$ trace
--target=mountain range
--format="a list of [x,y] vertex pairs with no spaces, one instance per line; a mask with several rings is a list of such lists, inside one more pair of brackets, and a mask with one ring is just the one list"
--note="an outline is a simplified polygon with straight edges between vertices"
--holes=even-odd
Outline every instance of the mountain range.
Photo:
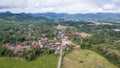
[[25,18],[34,19],[32,18],[36,19],[43,18],[58,19],[120,19],[120,13],[95,13],[97,14],[91,13],[82,14],[80,13],[75,14],[61,13],[56,13],[52,12],[44,13],[12,13],[8,11],[6,12],[1,12],[0,14],[0,18],[8,18],[12,16],[21,17],[24,19]]

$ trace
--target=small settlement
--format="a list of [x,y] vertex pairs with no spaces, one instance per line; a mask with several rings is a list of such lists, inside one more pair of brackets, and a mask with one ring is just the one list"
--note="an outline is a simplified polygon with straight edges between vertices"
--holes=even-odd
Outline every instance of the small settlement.
[[[15,45],[7,43],[6,42],[6,46],[5,44],[6,48],[15,53],[19,53],[23,51],[25,49],[38,48],[42,48],[40,49],[45,48],[46,48],[46,47],[52,50],[54,50],[54,54],[59,54],[60,52],[60,47],[62,43],[63,42],[54,42],[56,41],[52,42],[54,41],[51,42],[46,35],[47,34],[42,34],[42,36],[40,40],[35,40],[25,41],[18,45]],[[67,41],[69,37],[67,36],[65,36],[64,32],[60,31],[57,32],[57,37],[55,38],[60,39],[62,38],[64,42],[63,49],[69,50],[70,49],[68,45],[70,45],[69,41],[68,43]]]

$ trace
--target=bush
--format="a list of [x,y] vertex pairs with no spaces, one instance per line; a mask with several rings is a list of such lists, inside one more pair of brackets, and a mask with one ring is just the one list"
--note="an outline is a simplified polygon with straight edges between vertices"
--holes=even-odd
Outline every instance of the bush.
[[0,48],[0,56],[4,56],[13,57],[16,55],[5,47],[3,46],[1,47]]

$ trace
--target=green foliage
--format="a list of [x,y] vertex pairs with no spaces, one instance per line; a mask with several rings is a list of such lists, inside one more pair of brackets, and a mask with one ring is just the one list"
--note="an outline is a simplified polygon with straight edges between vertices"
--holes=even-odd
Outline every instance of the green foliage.
[[4,56],[13,57],[16,55],[11,51],[6,48],[7,47],[2,46],[1,48],[0,46],[0,56]]
[[81,38],[74,36],[70,35],[70,39],[74,42],[81,46],[82,49],[87,49],[92,50],[105,57],[106,58],[112,63],[120,67],[120,64],[119,66],[120,62],[120,57],[119,59],[120,56],[118,54],[114,53],[113,53],[110,51],[108,50],[111,49],[115,50],[120,51],[120,43],[115,41],[119,41],[120,39],[120,33],[119,35],[120,32],[112,31],[102,30],[96,33],[92,32],[91,33],[93,34],[92,37],[90,37],[82,39],[82,40],[81,42]]
[[[120,47],[118,43],[114,43],[114,41],[120,40],[120,32],[117,32],[112,29],[120,28],[120,25],[101,25],[103,24],[97,25],[90,21],[85,20],[79,21],[65,20],[61,19],[63,20],[58,19],[57,22],[54,19],[40,18],[35,19],[34,17],[24,14],[26,15],[22,14],[19,15],[15,14],[16,15],[11,15],[9,16],[5,15],[1,16],[0,21],[0,45],[5,45],[3,44],[9,43],[17,45],[17,43],[20,43],[24,41],[33,40],[40,40],[41,36],[41,34],[45,33],[51,41],[52,40],[53,40],[56,35],[55,32],[55,25],[56,27],[59,23],[60,24],[64,26],[68,26],[66,33],[67,33],[71,40],[77,44],[81,45],[81,48],[85,49],[89,49],[93,50],[109,59],[112,62],[119,66],[118,63],[119,65],[120,60],[117,55],[113,54],[114,53],[106,54],[109,52],[104,50],[104,47],[105,45],[107,49],[108,48],[111,48],[120,51]],[[27,50],[27,49],[22,52],[15,54],[4,47],[0,47],[0,56],[5,56],[12,57],[17,56],[15,57],[23,58],[29,61],[37,59],[40,55],[52,54],[54,51],[47,48],[40,49],[40,48],[33,49]],[[71,35],[71,32],[83,32],[81,31],[86,32],[93,34],[93,36],[92,37],[86,38],[84,39],[77,36]],[[105,44],[102,47],[101,44]],[[110,45],[106,45],[107,44],[112,44]],[[50,67],[48,68],[52,68],[54,67]],[[67,52],[64,53],[67,54]],[[28,36],[29,35],[31,36]]]
[[17,56],[21,57],[29,61],[34,60],[40,56],[42,53],[43,55],[43,53],[40,48],[31,48],[33,49],[28,49],[30,50],[26,49],[22,52],[17,54]]
[[81,48],[85,49],[89,49],[93,46],[91,44],[87,43],[81,43]]
[[[100,54],[106,58],[111,62],[120,67],[119,63],[120,65],[120,57],[119,59],[120,56],[119,56],[116,54],[112,52],[108,51],[107,47],[106,49],[105,46],[97,46],[97,47],[93,49],[94,48],[90,49],[98,53],[99,54]],[[97,49],[97,50],[96,51],[96,49]]]

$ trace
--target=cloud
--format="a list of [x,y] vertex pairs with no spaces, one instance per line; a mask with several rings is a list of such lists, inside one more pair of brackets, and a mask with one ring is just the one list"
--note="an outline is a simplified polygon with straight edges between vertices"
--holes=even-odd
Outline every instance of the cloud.
[[112,10],[117,8],[115,4],[105,4],[103,7],[104,10]]
[[0,12],[9,11],[16,13],[23,12],[31,13],[35,13],[38,12],[36,13],[49,12],[65,13],[90,13],[105,12],[109,12],[116,13],[120,12],[120,7],[118,7],[120,2],[119,0],[3,0],[5,1],[1,1],[0,4]]
[[0,9],[5,9],[10,8],[10,6],[0,6]]

